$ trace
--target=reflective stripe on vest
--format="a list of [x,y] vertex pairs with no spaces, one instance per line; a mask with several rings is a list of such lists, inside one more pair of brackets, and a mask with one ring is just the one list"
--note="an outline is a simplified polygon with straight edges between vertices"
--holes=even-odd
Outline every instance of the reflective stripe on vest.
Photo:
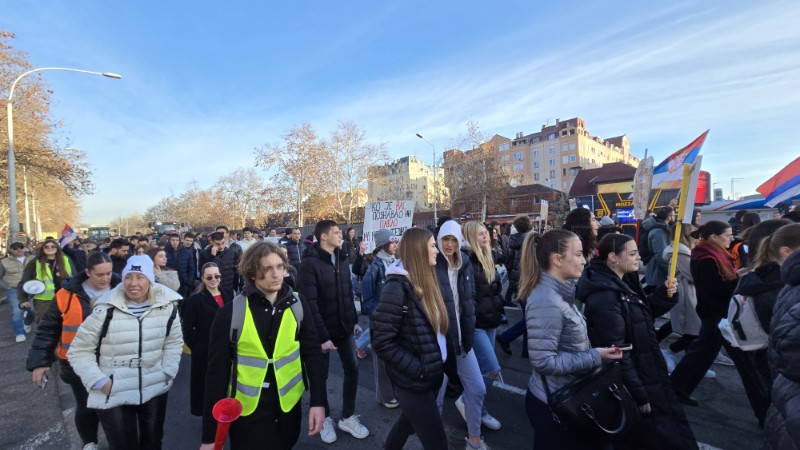
[[289,412],[300,400],[305,389],[302,376],[302,367],[300,359],[300,346],[296,336],[298,324],[294,313],[290,307],[284,311],[275,341],[273,354],[270,358],[263,347],[251,314],[247,297],[235,299],[235,301],[245,301],[244,321],[237,345],[237,367],[235,397],[243,405],[242,416],[251,415],[257,407],[270,363],[273,368],[279,396],[279,400],[282,412]]
[[[53,299],[55,295],[55,286],[52,273],[49,264],[44,264],[40,261],[36,261],[36,279],[44,283],[45,285],[45,291],[40,294],[33,295],[33,298],[37,300],[45,300],[49,301]],[[62,256],[62,265],[63,269],[66,273],[65,278],[72,276],[70,263],[66,256]],[[45,269],[45,272],[42,272],[42,265]]]
[[56,295],[56,302],[62,318],[62,323],[60,339],[56,351],[57,356],[63,360],[67,360],[67,352],[83,320],[83,309],[79,298],[73,293],[64,289],[60,289]]

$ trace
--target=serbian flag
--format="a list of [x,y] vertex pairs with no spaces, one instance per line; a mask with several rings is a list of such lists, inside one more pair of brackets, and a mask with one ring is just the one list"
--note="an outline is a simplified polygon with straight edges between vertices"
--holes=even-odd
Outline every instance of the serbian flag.
[[65,224],[65,226],[62,232],[62,236],[60,240],[60,245],[62,249],[68,244],[73,241],[77,238],[75,231],[71,228],[69,224]]
[[800,157],[798,157],[775,175],[757,188],[758,192],[765,196],[766,200],[766,206],[773,208],[779,203],[789,200],[800,194]]
[[653,169],[652,185],[652,189],[680,189],[683,175],[683,166],[685,162],[693,165],[710,130],[708,130],[701,135],[685,147],[679,150],[668,157]]

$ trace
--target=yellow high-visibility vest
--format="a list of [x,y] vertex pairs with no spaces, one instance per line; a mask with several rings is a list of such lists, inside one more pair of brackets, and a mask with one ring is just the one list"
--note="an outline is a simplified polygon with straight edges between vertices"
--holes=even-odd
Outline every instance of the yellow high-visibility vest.
[[[37,300],[52,300],[55,296],[55,286],[52,273],[49,264],[36,261],[36,279],[44,283],[45,285],[45,291],[39,294],[34,295],[33,298]],[[65,279],[72,276],[72,272],[70,262],[66,256],[62,256],[63,259],[62,268],[66,273]],[[44,273],[42,269],[43,265],[45,269]]]
[[[241,402],[243,409],[241,415],[246,416],[252,414],[257,407],[270,364],[274,372],[282,412],[289,412],[300,400],[305,389],[300,358],[300,343],[296,338],[299,325],[302,320],[302,310],[299,300],[282,314],[282,318],[275,342],[273,354],[267,355],[252,318],[247,297],[239,296],[234,300],[234,311],[238,310],[236,302],[242,302],[244,307],[244,318],[236,348],[236,386],[230,386],[234,397]],[[237,312],[233,313],[232,327],[236,321]],[[300,307],[300,317],[298,322],[296,308]]]

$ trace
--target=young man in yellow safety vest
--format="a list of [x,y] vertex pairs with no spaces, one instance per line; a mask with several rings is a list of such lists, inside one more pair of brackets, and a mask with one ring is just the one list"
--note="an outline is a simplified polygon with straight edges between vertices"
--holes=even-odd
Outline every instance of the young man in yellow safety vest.
[[259,242],[252,245],[243,255],[238,269],[245,282],[243,292],[218,312],[209,334],[209,348],[202,441],[201,450],[212,449],[217,425],[212,415],[213,406],[221,399],[233,396],[243,404],[242,416],[230,425],[230,442],[232,450],[258,448],[291,449],[298,440],[302,422],[301,398],[308,385],[310,392],[310,409],[308,419],[308,432],[310,436],[320,432],[325,416],[325,378],[316,327],[307,303],[283,281],[288,265],[287,256],[278,245],[268,242]]

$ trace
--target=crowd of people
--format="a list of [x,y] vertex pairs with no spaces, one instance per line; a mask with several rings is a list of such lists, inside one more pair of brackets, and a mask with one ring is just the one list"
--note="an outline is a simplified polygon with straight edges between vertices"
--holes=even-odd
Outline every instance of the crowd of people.
[[[16,341],[21,343],[36,328],[26,365],[36,386],[46,385],[53,363],[76,399],[75,424],[86,449],[96,448],[101,426],[111,449],[161,448],[168,395],[184,351],[191,354],[189,413],[203,418],[200,449],[213,449],[217,426],[215,406],[232,397],[242,405],[241,417],[231,425],[229,436],[232,449],[292,448],[299,439],[304,418],[300,399],[309,391],[308,432],[328,444],[338,440],[337,431],[362,440],[371,434],[356,409],[360,360],[372,353],[376,405],[400,411],[383,444],[397,450],[415,433],[425,449],[446,449],[449,442],[441,417],[446,392],[457,391],[455,406],[466,424],[465,449],[489,449],[482,430],[502,430],[502,425],[485,406],[493,382],[503,378],[495,347],[511,356],[513,341],[522,336],[521,355],[530,360],[531,372],[524,404],[507,406],[525,411],[534,431],[534,449],[695,449],[699,448],[683,408],[699,406],[692,394],[704,378],[713,377],[713,361],[728,357],[739,374],[756,420],[772,449],[800,448],[800,322],[800,226],[791,216],[762,221],[757,214],[740,214],[729,222],[703,221],[699,214],[681,229],[677,250],[671,241],[677,230],[675,208],[667,205],[645,218],[638,242],[605,217],[599,221],[584,207],[569,212],[562,228],[538,233],[524,214],[504,226],[442,218],[435,229],[409,228],[401,237],[380,229],[369,244],[330,220],[317,222],[313,235],[303,239],[299,228],[288,228],[282,237],[247,228],[235,236],[223,225],[210,234],[174,234],[157,239],[139,234],[102,243],[43,241],[31,254],[23,243],[12,243],[0,265],[0,287],[6,289]],[[618,365],[624,389],[638,409],[635,420],[619,433],[582,434],[555,414],[553,398],[597,370]],[[341,411],[332,411],[328,398],[330,356],[335,353],[343,366]],[[498,334],[507,307],[521,307],[524,317]],[[755,347],[741,341],[760,332],[766,337]],[[670,277],[668,261],[678,252],[675,278]],[[669,313],[669,321],[657,329],[656,318]],[[724,333],[729,322],[741,340]],[[754,320],[739,317],[740,310],[752,311]],[[368,325],[361,329],[357,301]],[[739,309],[729,314],[732,298]]]

